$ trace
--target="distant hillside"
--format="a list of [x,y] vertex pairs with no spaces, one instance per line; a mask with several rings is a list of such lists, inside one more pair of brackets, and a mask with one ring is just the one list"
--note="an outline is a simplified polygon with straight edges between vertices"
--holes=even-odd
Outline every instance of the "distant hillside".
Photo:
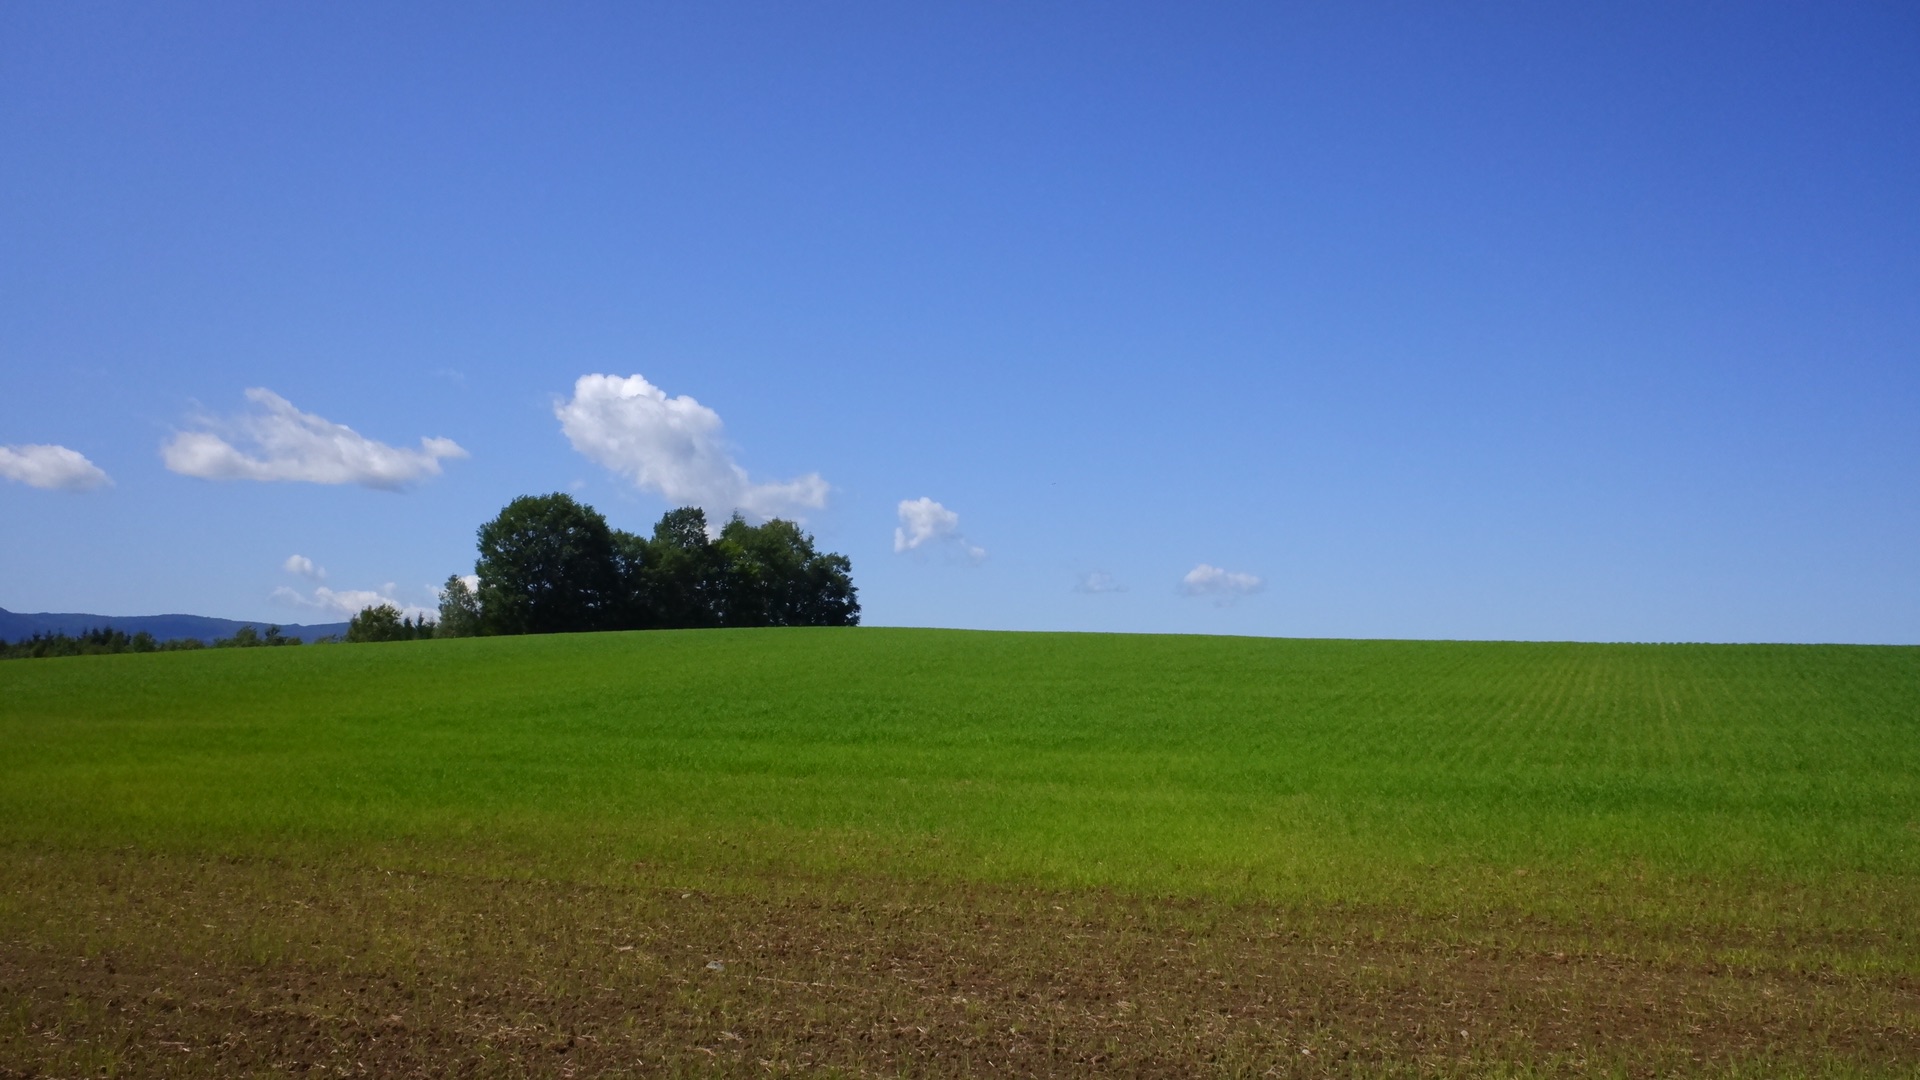
[[119,617],[77,613],[15,613],[0,608],[0,640],[12,642],[27,638],[36,633],[62,633],[73,635],[92,629],[110,627],[133,635],[145,630],[159,640],[194,638],[210,644],[217,638],[231,637],[242,626],[252,626],[260,632],[270,625],[279,625],[285,635],[310,642],[325,635],[345,635],[348,626],[347,622],[309,625],[240,621],[182,614]]

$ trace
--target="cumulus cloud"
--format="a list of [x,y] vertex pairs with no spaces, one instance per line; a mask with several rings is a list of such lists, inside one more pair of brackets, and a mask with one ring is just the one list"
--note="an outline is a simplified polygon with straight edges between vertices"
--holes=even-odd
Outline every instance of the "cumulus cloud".
[[82,454],[63,446],[43,444],[0,446],[0,477],[23,483],[36,488],[77,492],[91,490],[111,484],[110,477]]
[[930,498],[924,497],[915,500],[902,500],[898,505],[899,526],[894,530],[894,551],[900,553],[921,549],[929,545],[950,545],[970,562],[977,563],[987,558],[986,550],[971,543],[958,531],[959,515]]
[[308,609],[317,613],[347,619],[369,607],[388,604],[399,610],[403,617],[418,619],[437,616],[436,610],[405,602],[395,596],[396,584],[389,582],[377,590],[358,589],[336,590],[324,586],[316,587],[309,596],[287,586],[277,587],[270,595],[269,599],[295,607]]
[[283,564],[283,569],[288,573],[315,581],[323,581],[326,576],[326,571],[304,555],[292,554]]
[[595,374],[578,378],[572,398],[556,403],[555,414],[575,451],[676,505],[695,505],[707,511],[710,518],[725,518],[737,510],[757,518],[783,517],[802,521],[804,512],[825,507],[829,486],[816,472],[783,482],[755,483],[733,459],[718,413],[689,396],[670,397],[637,373],[629,378]]
[[1095,570],[1084,575],[1075,585],[1074,591],[1082,593],[1093,594],[1125,592],[1126,588],[1112,575],[1103,571]]
[[896,553],[916,549],[929,542],[957,535],[959,515],[930,498],[924,497],[915,500],[902,500],[898,505],[899,526],[894,532],[894,549]]
[[1240,597],[1261,591],[1266,586],[1262,578],[1251,574],[1230,571],[1201,562],[1181,579],[1179,590],[1183,595],[1212,597],[1221,605],[1229,604]]
[[422,438],[419,450],[391,446],[362,436],[350,428],[296,409],[291,403],[265,388],[250,388],[244,393],[253,410],[229,420],[206,420],[200,430],[179,433],[162,446],[163,459],[170,470],[188,476],[217,480],[296,481],[324,484],[358,484],[370,488],[397,491],[414,482],[441,474],[441,459],[467,458],[468,452],[448,438]]

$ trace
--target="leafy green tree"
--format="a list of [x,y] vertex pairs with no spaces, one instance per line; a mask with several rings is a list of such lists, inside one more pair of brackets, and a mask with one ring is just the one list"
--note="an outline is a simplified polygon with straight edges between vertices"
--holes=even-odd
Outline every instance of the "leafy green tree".
[[403,621],[401,612],[392,604],[383,603],[366,608],[351,618],[345,640],[350,643],[383,642],[410,640],[418,635],[411,620]]
[[615,620],[622,605],[612,532],[601,515],[562,493],[516,498],[495,518],[480,527],[477,569],[483,631],[494,634],[571,632],[603,629]]
[[266,644],[252,625],[243,625],[237,629],[231,637],[216,639],[213,645],[217,648],[243,648],[256,647]]
[[398,639],[401,612],[392,604],[380,604],[365,608],[351,618],[346,635],[346,641],[350,643],[378,642]]
[[216,639],[213,646],[220,648],[276,647],[301,644],[301,639],[285,636],[279,625],[269,625],[263,633],[257,630],[251,625],[244,625],[237,629],[232,637]]
[[595,510],[559,493],[516,499],[479,530],[477,615],[458,579],[450,578],[443,593],[441,633],[452,637],[470,618],[483,633],[504,634],[626,629],[750,626],[857,625],[860,609],[846,556],[816,551],[814,539],[793,522],[776,519],[754,526],[737,515],[712,539],[703,509],[682,507],[664,514],[647,539],[612,529]]
[[604,624],[607,629],[626,630],[657,628],[660,624],[654,593],[656,584],[650,571],[655,558],[646,538],[621,530],[611,532],[616,600],[610,607]]
[[859,606],[845,555],[817,553],[813,537],[792,522],[776,518],[755,527],[736,514],[722,530],[715,547],[725,582],[719,622],[727,626],[833,626],[858,624]]
[[439,618],[436,637],[470,637],[481,633],[482,615],[477,593],[459,575],[450,575],[442,589],[439,607]]
[[218,650],[255,650],[272,646],[298,646],[301,638],[289,638],[276,626],[267,626],[267,632],[260,632],[251,626],[240,626],[230,638],[214,638],[212,647]]
[[654,542],[682,550],[702,550],[708,545],[708,525],[703,508],[688,506],[669,511],[655,525],[652,536]]
[[641,596],[651,617],[644,626],[675,628],[712,627],[722,625],[722,605],[724,598],[723,566],[719,554],[708,539],[705,512],[697,507],[685,507],[668,512],[660,519],[645,547],[646,562],[634,587]]

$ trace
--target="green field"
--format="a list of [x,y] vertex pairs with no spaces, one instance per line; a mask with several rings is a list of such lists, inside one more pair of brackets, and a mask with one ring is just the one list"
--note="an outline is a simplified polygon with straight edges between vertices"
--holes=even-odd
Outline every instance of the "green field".
[[[82,879],[198,878],[193,867],[254,866],[288,874],[405,874],[533,889],[692,890],[747,899],[843,895],[1053,897],[1057,911],[1090,904],[1239,913],[1419,947],[1537,949],[1636,963],[1848,980],[1886,1017],[1878,1041],[1821,1050],[1850,1069],[1911,1066],[1920,971],[1920,648],[1319,641],[842,629],[610,634],[77,658],[0,664],[0,841],[13,856],[6,915],[16,949],[79,948],[102,928],[31,911],[28,895],[77,897]],[[1743,1054],[1797,1053],[1793,1038]],[[1367,1060],[1391,1067],[1391,1045]]]
[[1604,885],[1646,878],[1763,890],[1792,883],[1835,898],[1877,888],[1904,899],[1920,873],[1920,649],[1401,643],[868,630],[674,633],[465,640],[392,647],[101,658],[0,668],[1,814],[9,840],[237,853],[300,849],[590,875],[635,859],[1022,880],[1151,891],[1379,899],[1434,874],[1479,888],[1516,870]]

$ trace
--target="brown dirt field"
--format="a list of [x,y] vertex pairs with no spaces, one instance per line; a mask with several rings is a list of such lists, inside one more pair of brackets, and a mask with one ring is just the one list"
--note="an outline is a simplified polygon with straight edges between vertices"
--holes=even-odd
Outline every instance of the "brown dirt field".
[[[730,882],[695,889],[642,866],[630,885],[589,885],[129,853],[13,851],[0,871],[0,1076],[493,1075],[679,1075],[1039,1076],[1920,1075],[1920,979],[1829,959],[1876,949],[1873,941],[1703,940],[1692,934],[1543,925],[1488,913],[1447,917],[1332,907],[1311,909],[1021,889],[883,882]],[[1764,959],[1738,968],[1714,959],[1731,948]]]

